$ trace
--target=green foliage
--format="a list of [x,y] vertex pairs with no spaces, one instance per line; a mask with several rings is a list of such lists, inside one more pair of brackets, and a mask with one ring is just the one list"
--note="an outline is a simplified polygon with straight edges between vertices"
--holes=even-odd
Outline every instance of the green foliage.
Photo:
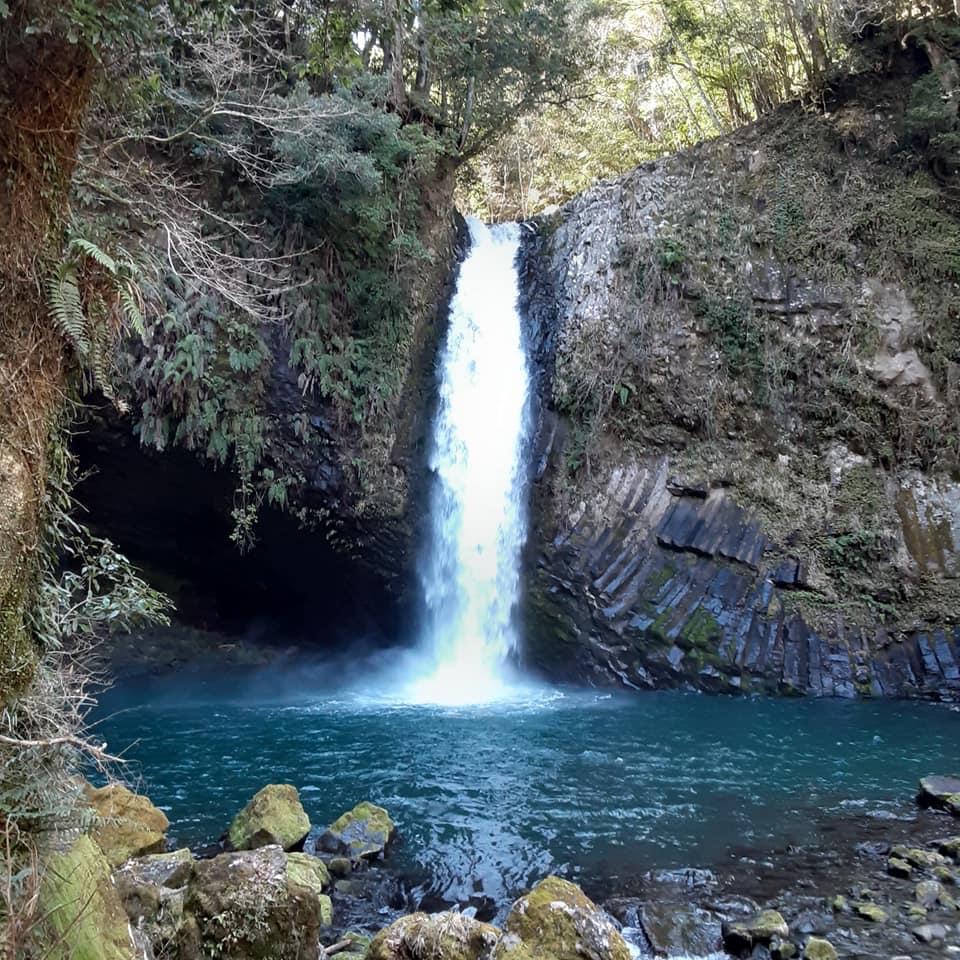
[[47,301],[53,319],[61,333],[74,350],[82,373],[108,397],[114,397],[113,359],[117,340],[125,327],[141,337],[145,336],[144,320],[140,306],[140,292],[137,282],[139,270],[126,253],[115,259],[89,239],[75,234],[68,240],[63,257],[46,284]]
[[703,305],[705,323],[708,329],[718,342],[731,377],[743,379],[748,382],[758,383],[762,372],[764,335],[760,320],[755,314],[748,294],[723,296],[708,296]]
[[958,113],[956,104],[952,102],[956,95],[956,91],[951,92],[944,89],[942,82],[935,72],[930,72],[917,80],[912,86],[910,100],[906,115],[906,127],[910,136],[923,147],[935,168],[940,168],[952,173],[960,162],[960,130],[958,126]]

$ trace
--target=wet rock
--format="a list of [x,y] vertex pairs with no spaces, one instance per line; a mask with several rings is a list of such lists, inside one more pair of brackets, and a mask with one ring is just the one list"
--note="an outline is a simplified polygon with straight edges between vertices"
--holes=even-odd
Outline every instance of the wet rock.
[[646,875],[650,879],[659,883],[667,883],[689,889],[705,887],[716,883],[716,876],[713,871],[708,869],[688,867],[670,870],[659,870]]
[[88,784],[84,787],[85,797],[100,821],[92,832],[93,838],[103,852],[111,866],[118,866],[130,858],[163,851],[166,844],[165,834],[170,823],[164,813],[152,804],[149,798],[134,793],[120,783],[111,783],[97,789]]
[[514,902],[504,924],[505,932],[517,936],[534,956],[550,957],[554,960],[630,960],[631,955],[627,944],[611,919],[587,897],[579,887],[555,876],[550,876],[539,882],[527,895]]
[[211,859],[196,862],[184,905],[184,921],[178,938],[179,960],[193,960],[213,956],[227,960],[317,960],[320,930],[329,916],[329,900],[318,893],[316,884],[301,870],[288,871],[288,856],[278,844],[252,850],[226,853]]
[[370,943],[366,955],[367,960],[408,960],[412,957],[422,960],[489,960],[501,937],[500,931],[494,927],[458,913],[445,912],[431,915],[418,913],[402,917],[376,935]]
[[831,909],[836,913],[844,913],[850,908],[846,897],[842,894],[838,894],[832,898],[830,902]]
[[51,855],[46,865],[40,892],[39,906],[40,916],[46,917],[54,935],[52,948],[43,955],[50,960],[133,960],[134,950],[126,914],[111,879],[109,862],[99,846],[88,835],[81,835],[68,847]]
[[796,946],[792,941],[775,939],[771,944],[770,951],[771,960],[791,960],[798,956],[798,950]]
[[877,923],[881,923],[886,921],[888,916],[885,910],[879,906],[875,904],[867,902],[861,902],[853,905],[853,909],[858,916],[869,921]]
[[749,956],[755,945],[769,945],[775,938],[784,939],[789,936],[789,927],[781,914],[775,910],[764,910],[757,914],[741,921],[724,924],[722,931],[723,944],[727,951],[739,956]]
[[803,956],[805,960],[837,960],[838,956],[836,949],[828,940],[816,937],[811,937],[806,943]]
[[395,826],[386,809],[369,802],[363,801],[337,819],[320,838],[319,846],[326,851],[346,854],[352,859],[381,857],[395,834]]
[[913,928],[911,932],[921,943],[930,943],[936,941],[943,941],[946,937],[948,932],[946,927],[942,924],[924,924]]
[[957,884],[958,880],[957,874],[949,868],[944,866],[936,866],[932,871],[935,878],[942,883],[947,884]]
[[348,876],[352,870],[352,864],[349,858],[343,857],[333,857],[326,863],[330,873],[334,876],[341,878]]
[[950,858],[957,862],[960,862],[960,837],[954,837],[938,841],[938,849],[941,854]]
[[934,880],[918,882],[915,887],[915,899],[921,906],[927,909],[933,907],[944,892],[942,885],[938,882]]
[[921,779],[917,799],[918,804],[924,807],[946,810],[956,816],[960,816],[960,776],[949,776],[931,775]]
[[640,913],[640,925],[649,943],[658,955],[675,956],[689,955],[694,956],[707,955],[715,950],[721,939],[721,923],[716,915],[695,904],[680,904],[667,900],[644,903]]
[[285,851],[301,847],[310,829],[310,821],[300,802],[298,791],[291,784],[269,784],[262,788],[235,817],[228,831],[229,844],[236,850],[247,850],[270,845],[280,845]]

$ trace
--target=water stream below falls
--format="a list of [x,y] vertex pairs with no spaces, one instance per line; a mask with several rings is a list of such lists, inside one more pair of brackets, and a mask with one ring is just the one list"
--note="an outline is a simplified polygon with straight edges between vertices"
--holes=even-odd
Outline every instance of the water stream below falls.
[[434,424],[430,466],[435,476],[430,504],[429,534],[421,569],[425,621],[421,646],[423,654],[408,692],[413,701],[446,703],[483,702],[502,696],[508,689],[508,660],[518,644],[513,618],[519,591],[519,561],[526,533],[526,481],[525,458],[529,428],[529,374],[518,307],[519,289],[516,263],[520,228],[516,223],[489,227],[472,218],[469,222],[471,246],[459,272],[440,364],[439,402]]

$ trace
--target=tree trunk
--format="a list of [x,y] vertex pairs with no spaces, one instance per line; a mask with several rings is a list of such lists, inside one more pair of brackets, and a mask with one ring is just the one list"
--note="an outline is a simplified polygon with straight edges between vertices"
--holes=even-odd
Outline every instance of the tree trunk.
[[406,100],[406,91],[403,73],[403,46],[404,36],[402,12],[400,6],[400,0],[385,0],[384,7],[385,24],[381,41],[384,58],[384,72],[388,78],[390,102],[397,111],[402,111]]
[[55,34],[25,35],[21,4],[13,3],[0,31],[0,184],[0,379],[0,705],[19,695],[32,678],[37,653],[27,619],[36,580],[51,433],[62,409],[66,371],[65,344],[49,318],[42,290],[44,276],[61,251],[63,225],[82,122],[89,98],[95,62],[89,49]]

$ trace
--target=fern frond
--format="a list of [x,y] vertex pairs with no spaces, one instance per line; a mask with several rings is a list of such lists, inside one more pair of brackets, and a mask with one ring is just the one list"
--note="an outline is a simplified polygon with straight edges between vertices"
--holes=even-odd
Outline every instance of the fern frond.
[[52,277],[47,281],[46,288],[48,304],[52,315],[60,331],[81,358],[86,358],[90,351],[90,339],[87,320],[83,310],[82,300],[75,263],[68,261],[60,264]]
[[116,276],[118,268],[117,262],[97,245],[88,239],[78,236],[74,236],[71,240],[69,245],[71,249],[78,251],[93,260],[105,269],[112,275]]
[[139,300],[139,290],[133,280],[128,280],[118,285],[118,296],[123,316],[129,326],[137,333],[141,340],[146,340],[146,332],[144,319]]

